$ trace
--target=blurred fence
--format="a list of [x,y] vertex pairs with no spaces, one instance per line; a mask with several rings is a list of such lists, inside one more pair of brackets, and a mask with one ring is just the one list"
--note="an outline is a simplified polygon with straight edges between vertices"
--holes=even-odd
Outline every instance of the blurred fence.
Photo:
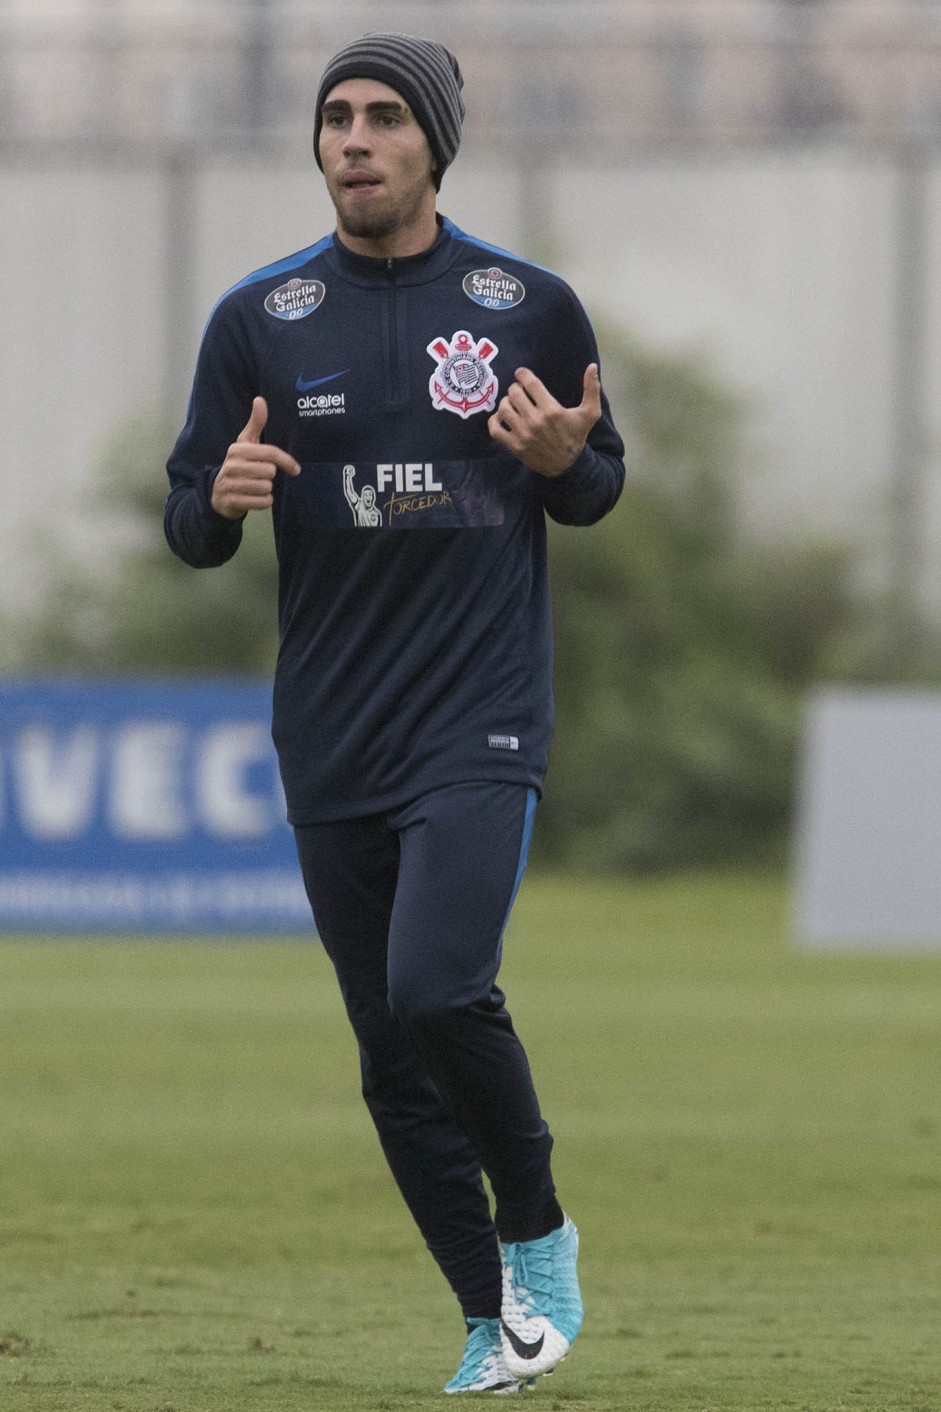
[[[937,472],[941,362],[941,4],[777,0],[494,3],[291,3],[98,5],[36,1],[0,11],[0,288],[6,324],[0,413],[17,466],[1,510],[0,607],[43,589],[34,549],[82,539],[87,473],[104,435],[131,410],[159,400],[181,420],[198,333],[218,294],[250,269],[317,239],[333,222],[310,151],[313,94],[322,64],[338,45],[372,27],[400,28],[445,39],[461,56],[468,107],[464,152],[446,179],[441,208],[475,233],[554,265],[576,285],[597,321],[625,324],[656,344],[696,344],[751,402],[754,469],[741,488],[747,517],[765,533],[850,533],[866,546],[873,572],[893,579],[899,599],[921,598],[941,608],[941,500]],[[49,521],[48,496],[70,512]],[[41,468],[44,496],[37,502],[34,469]]]
[[896,143],[917,126],[936,135],[941,129],[941,9],[935,0],[684,0],[478,0],[474,5],[323,0],[315,5],[284,1],[126,3],[120,8],[76,1],[35,0],[0,12],[3,125],[0,147],[19,150],[23,141],[153,145],[193,137],[202,145],[227,143],[241,149],[252,136],[290,142],[308,131],[314,81],[333,49],[366,29],[398,28],[442,39],[458,52],[467,81],[471,144],[487,151],[535,142],[550,148],[609,158],[663,145],[739,147],[827,135],[875,144]]

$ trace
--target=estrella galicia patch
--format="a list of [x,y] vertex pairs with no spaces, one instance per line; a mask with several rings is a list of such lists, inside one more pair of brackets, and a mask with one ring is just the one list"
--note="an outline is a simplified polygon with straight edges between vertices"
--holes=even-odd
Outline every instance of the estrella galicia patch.
[[292,321],[305,317],[314,311],[324,299],[325,287],[321,281],[294,278],[272,291],[263,302],[267,312],[277,318]]
[[429,380],[429,390],[436,410],[448,410],[465,419],[476,413],[493,411],[497,402],[499,383],[490,365],[499,350],[489,338],[481,338],[478,343],[466,330],[459,330],[450,339],[436,338],[426,348],[437,365]]
[[488,269],[471,271],[464,279],[462,287],[466,295],[475,303],[485,308],[500,311],[514,307],[524,300],[526,291],[522,281],[496,267],[492,267]]

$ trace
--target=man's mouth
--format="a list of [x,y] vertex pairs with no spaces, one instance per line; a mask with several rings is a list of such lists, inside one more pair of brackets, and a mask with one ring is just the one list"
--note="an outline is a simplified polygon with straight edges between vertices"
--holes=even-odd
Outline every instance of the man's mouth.
[[381,184],[379,178],[365,171],[354,170],[344,173],[340,179],[340,184],[344,189],[353,190],[375,187]]

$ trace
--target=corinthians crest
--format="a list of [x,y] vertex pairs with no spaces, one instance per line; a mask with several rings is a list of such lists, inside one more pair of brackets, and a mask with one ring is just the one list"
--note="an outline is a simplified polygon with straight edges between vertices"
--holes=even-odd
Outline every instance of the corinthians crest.
[[450,410],[465,419],[478,412],[494,410],[500,385],[489,364],[499,350],[489,339],[483,338],[477,344],[467,331],[457,331],[449,341],[439,337],[427,346],[427,351],[438,365],[428,381],[434,407],[439,410]]

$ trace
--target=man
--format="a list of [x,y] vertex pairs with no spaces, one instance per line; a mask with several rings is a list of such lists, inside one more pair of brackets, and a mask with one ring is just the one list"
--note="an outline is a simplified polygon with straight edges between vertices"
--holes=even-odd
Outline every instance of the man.
[[355,474],[355,467],[347,465],[344,469],[344,492],[356,524],[365,527],[375,527],[381,524],[381,512],[375,507],[376,493],[371,485],[366,485],[360,497],[354,489],[353,481]]
[[[436,213],[436,192],[459,144],[463,110],[459,64],[445,47],[409,36],[372,34],[347,46],[326,66],[317,97],[314,149],[337,214],[336,232],[310,248],[250,275],[219,301],[203,338],[187,422],[170,457],[166,533],[173,551],[197,568],[222,564],[237,550],[246,513],[271,509],[279,561],[281,647],[275,682],[273,732],[307,892],[359,1043],[364,1094],[388,1162],[426,1243],[458,1297],[468,1327],[464,1358],[445,1391],[515,1392],[565,1357],[581,1325],[576,1229],[557,1203],[550,1165],[551,1137],[539,1109],[528,1064],[496,983],[503,931],[523,872],[552,729],[551,634],[544,516],[589,525],[613,507],[623,484],[622,446],[601,391],[594,337],[576,297],[556,276],[468,236]],[[482,1174],[496,1200],[492,1217]]]

